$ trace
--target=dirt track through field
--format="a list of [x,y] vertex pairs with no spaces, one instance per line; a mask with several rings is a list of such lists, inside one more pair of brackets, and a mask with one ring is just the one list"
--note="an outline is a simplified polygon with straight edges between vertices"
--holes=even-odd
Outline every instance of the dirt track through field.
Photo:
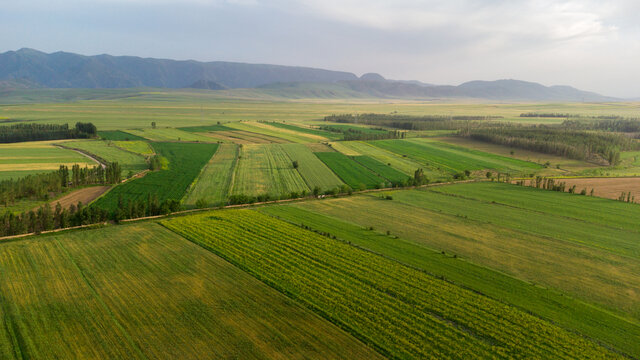
[[61,198],[56,200],[51,203],[53,209],[59,202],[63,209],[67,209],[72,205],[77,205],[78,201],[85,205],[89,203],[97,198],[108,190],[111,186],[94,186],[77,190],[70,193],[66,195]]

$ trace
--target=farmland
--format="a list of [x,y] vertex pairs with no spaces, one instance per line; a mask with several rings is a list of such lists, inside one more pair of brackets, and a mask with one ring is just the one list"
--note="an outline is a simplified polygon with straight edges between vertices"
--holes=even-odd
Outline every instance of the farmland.
[[[393,198],[392,202],[372,195],[318,202],[307,202],[296,205],[306,210],[349,221],[362,227],[372,226],[419,245],[459,256],[470,261],[534,283],[549,287],[636,319],[640,318],[639,296],[640,292],[640,278],[637,258],[640,254],[637,239],[638,233],[633,224],[624,224],[622,219],[616,225],[604,226],[597,220],[599,211],[591,209],[589,203],[612,201],[500,184],[511,188],[494,190],[482,184],[470,184],[448,187],[436,187],[428,191],[400,191],[389,193]],[[545,210],[542,200],[530,208],[519,208],[500,202],[502,194],[513,194],[509,197],[518,199],[519,191],[523,191],[522,200],[532,195],[531,190],[538,191],[543,199],[553,195],[571,197],[583,202],[580,209],[574,208],[573,213],[580,211],[580,215],[569,217],[556,215],[553,209]],[[455,188],[468,189],[484,196],[492,201],[442,194]],[[632,204],[614,203],[615,206],[626,206],[628,211],[637,211]]]
[[577,356],[604,357],[615,355],[581,337],[519,310],[396,262],[250,210],[230,210],[177,218],[163,222],[165,226],[201,245],[330,319],[360,339],[392,357],[410,358],[423,358],[496,357],[507,358],[515,356],[536,357],[573,358]]
[[320,232],[330,234],[338,239],[427,272],[506,303],[512,304],[566,328],[603,342],[619,350],[636,356],[640,355],[640,344],[635,340],[640,334],[640,326],[635,322],[626,320],[614,315],[603,309],[566,296],[562,293],[526,282],[490,268],[477,265],[458,257],[429,248],[418,242],[399,238],[395,235],[387,235],[384,228],[376,227],[372,230],[350,222],[346,218],[333,217],[310,211],[298,206],[281,205],[258,208],[259,211],[300,226],[304,226]]
[[352,151],[349,152],[358,155],[367,155],[383,163],[387,164],[407,175],[413,175],[416,169],[425,167],[419,163],[375,146],[367,142],[357,141],[348,141],[339,143]]
[[286,143],[287,140],[281,138],[245,131],[235,130],[230,131],[220,131],[210,132],[203,135],[219,141],[226,142],[231,142],[237,144],[258,144],[281,143]]
[[284,130],[269,125],[265,123],[253,122],[236,122],[227,124],[228,127],[231,127],[237,130],[262,134],[276,138],[280,138],[289,142],[301,143],[325,140],[325,138],[315,135],[311,135],[299,132],[288,130],[282,131]]
[[198,359],[211,356],[218,358],[306,358],[347,357],[357,359],[375,359],[379,356],[352,337],[224,260],[156,224],[146,223],[63,234],[0,244],[0,295],[0,310],[4,325],[0,330],[0,358],[5,359],[44,358],[116,358],[139,359],[163,358]]
[[145,200],[148,196],[156,195],[160,202],[169,199],[181,200],[187,190],[199,174],[203,166],[211,159],[217,148],[218,144],[170,143],[153,143],[155,152],[169,160],[168,169],[151,172],[140,178],[131,180],[118,186],[96,201],[94,205],[104,209],[113,210],[117,208],[120,196],[125,201]]
[[153,150],[147,142],[143,141],[114,141],[113,144],[122,149],[135,153],[146,156],[154,154]]
[[640,178],[634,177],[622,177],[618,178],[565,178],[557,179],[558,182],[565,182],[568,187],[575,186],[578,192],[585,188],[589,195],[592,189],[594,192],[594,196],[617,200],[621,195],[623,193],[630,193],[635,198],[635,202],[640,202]]
[[195,206],[198,200],[203,199],[207,204],[216,205],[224,204],[228,196],[233,179],[234,170],[237,163],[238,151],[238,146],[233,144],[222,144],[211,159],[204,168],[195,185],[187,195],[184,201],[186,205]]
[[85,140],[83,141],[74,141],[63,143],[62,146],[71,149],[76,149],[93,156],[106,162],[118,162],[122,168],[125,174],[130,171],[136,173],[149,168],[143,156],[126,151],[113,144],[106,141],[90,140]]
[[398,171],[393,168],[389,165],[380,162],[366,155],[352,157],[355,161],[364,166],[375,173],[376,173],[387,180],[392,183],[401,183],[409,179],[409,176]]
[[395,153],[401,155],[405,155],[411,159],[426,165],[430,168],[447,173],[457,173],[466,170],[482,170],[489,169],[501,171],[514,171],[518,172],[531,171],[542,168],[542,165],[479,151],[433,141],[429,139],[412,139],[408,140],[383,140],[371,142],[375,146]]
[[285,123],[277,122],[269,122],[268,125],[282,129],[284,129],[318,136],[322,138],[333,140],[339,140],[342,136],[338,134],[331,132],[309,127],[305,127],[300,125],[294,125]]
[[312,189],[317,186],[322,190],[326,190],[340,187],[343,183],[338,176],[334,173],[320,160],[314,154],[308,147],[303,144],[283,144],[282,147],[288,155],[293,161],[297,161],[299,165],[298,170],[301,175],[310,189]]
[[354,189],[369,188],[373,188],[383,183],[384,180],[362,165],[356,162],[351,158],[339,152],[319,152],[315,155],[321,160],[348,185]]
[[240,150],[239,158],[232,189],[232,194],[252,196],[267,194],[274,197],[287,196],[292,192],[300,192],[304,191],[309,192],[310,190],[298,171],[293,168],[292,161],[281,145],[275,144],[273,145],[244,145]]
[[146,140],[145,138],[141,137],[119,130],[113,131],[99,131],[98,134],[99,137],[104,140],[121,141],[127,141]]
[[209,137],[193,132],[188,132],[173,128],[157,128],[155,129],[127,129],[126,132],[152,141],[163,142],[175,141],[198,142],[216,142]]
[[54,144],[61,141],[41,141],[37,142],[28,142],[5,144],[0,144],[0,180],[22,177],[30,174],[48,172],[56,170],[63,164],[69,166],[76,164],[83,166],[93,166],[97,164],[87,157],[71,150],[59,148]]

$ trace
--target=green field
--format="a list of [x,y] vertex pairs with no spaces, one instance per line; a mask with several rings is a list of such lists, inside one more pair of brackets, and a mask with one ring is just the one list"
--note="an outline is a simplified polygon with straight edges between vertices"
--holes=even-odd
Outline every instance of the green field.
[[331,171],[310,149],[310,148],[303,144],[283,144],[282,147],[292,161],[298,161],[299,167],[297,169],[310,189],[312,189],[317,186],[322,190],[326,190],[336,188],[344,184],[336,174]]
[[281,129],[264,123],[252,122],[233,122],[225,125],[237,130],[245,131],[259,134],[263,134],[271,137],[280,138],[289,142],[298,143],[302,143],[322,141],[327,139],[316,135],[312,135],[294,131]]
[[322,130],[314,128],[301,126],[284,123],[278,122],[271,122],[267,124],[269,125],[278,128],[309,134],[324,137],[330,140],[338,140],[342,138],[342,135],[333,132],[327,131]]
[[373,188],[384,183],[386,181],[359,163],[356,162],[351,158],[339,152],[319,152],[314,154],[321,160],[348,185],[354,189],[369,188]]
[[223,125],[218,124],[216,125],[206,125],[200,126],[182,127],[177,129],[188,132],[204,132],[225,131],[229,131],[233,130],[233,129]]
[[20,178],[28,175],[56,171],[63,164],[69,167],[75,164],[82,166],[93,166],[97,165],[94,161],[83,155],[71,150],[60,148],[54,145],[55,141],[41,141],[37,142],[27,142],[4,144],[0,144],[0,180]]
[[122,149],[142,155],[146,156],[155,154],[153,150],[147,142],[143,141],[114,141],[113,144],[118,147]]
[[147,140],[143,138],[123,131],[118,130],[116,131],[99,131],[98,136],[104,140],[121,141],[128,141]]
[[181,200],[190,186],[200,173],[204,165],[211,159],[219,144],[170,143],[153,143],[152,145],[157,154],[167,159],[169,163],[167,170],[160,170],[147,173],[144,177],[126,182],[117,186],[96,201],[94,205],[105,209],[116,210],[120,196],[124,201],[131,200],[146,200],[149,195],[155,194],[160,202],[169,199]]
[[148,164],[143,156],[126,151],[118,147],[113,143],[108,141],[92,140],[82,140],[62,143],[63,146],[72,149],[76,149],[94,156],[98,159],[107,162],[118,162],[123,170],[123,176],[127,176],[128,171],[135,173],[148,169]]
[[511,358],[568,358],[585,357],[604,358],[616,356],[607,350],[575,334],[518,309],[386,258],[250,210],[227,210],[171,219],[163,222],[165,226],[201,245],[316,311],[390,357],[397,358],[457,358],[480,357]]
[[[500,204],[498,194],[495,203],[442,194],[438,191],[448,187],[437,187],[427,191],[400,191],[388,193],[394,197],[392,201],[378,199],[378,195],[362,196],[318,202],[307,202],[295,205],[310,211],[349,221],[362,227],[372,226],[379,231],[386,231],[419,245],[459,256],[473,263],[491,268],[527,281],[549,287],[589,302],[598,304],[637,323],[640,318],[640,273],[638,231],[603,226],[599,223],[560,216],[542,209],[536,211]],[[582,207],[596,218],[599,209],[590,207],[591,198],[572,195],[584,200]],[[517,190],[523,190],[524,196],[528,196],[528,189],[506,184],[515,189],[514,197],[518,195]],[[467,187],[483,186],[484,184],[455,185]],[[489,197],[493,191],[483,187]],[[623,203],[632,210],[636,205]],[[559,196],[570,195],[551,193]]]
[[[424,168],[424,165],[410,159],[372,145],[368,142],[358,141],[347,141],[339,143],[343,146],[350,150],[350,152],[358,155],[367,155],[385,164],[390,164],[390,166],[402,172],[407,175],[413,176],[415,171],[419,168]],[[432,175],[441,175],[438,173],[433,171]]]
[[232,190],[232,194],[240,195],[255,196],[264,194],[268,194],[275,197],[286,196],[293,192],[311,191],[298,171],[293,168],[292,160],[281,145],[277,144],[266,144],[264,145],[244,145],[240,150],[238,165],[237,164]]
[[352,157],[355,161],[384,178],[390,182],[395,184],[400,183],[409,179],[409,176],[398,171],[393,168],[389,165],[382,163],[377,160],[365,155]]
[[233,144],[222,144],[211,159],[204,168],[193,188],[185,197],[184,203],[189,206],[194,206],[198,200],[203,199],[210,205],[223,205],[228,197],[238,156],[238,146]]
[[204,136],[194,132],[188,132],[173,128],[158,128],[154,129],[127,129],[126,132],[152,141],[161,142],[181,141],[186,142],[216,142],[216,140],[206,136]]
[[310,358],[321,359],[332,358],[377,359],[378,355],[351,336],[239,269],[202,248],[153,223],[146,223],[75,232],[40,238],[0,243],[0,314],[3,320],[0,330],[0,359],[149,359],[168,358],[191,359],[216,358]]
[[566,328],[603,342],[623,352],[636,357],[640,355],[640,343],[634,340],[640,336],[640,324],[622,319],[601,308],[567,296],[560,292],[538,286],[483,266],[476,265],[463,259],[431,249],[418,242],[386,234],[385,229],[376,227],[372,230],[350,222],[347,218],[333,217],[306,210],[298,206],[280,205],[258,208],[259,211],[285,220],[292,223],[335,236],[341,240],[422,270],[506,303],[514,305]]
[[447,173],[458,173],[467,170],[472,171],[489,169],[501,171],[530,172],[543,168],[542,165],[475,150],[468,149],[449,144],[434,141],[430,139],[411,139],[407,140],[384,140],[369,142],[382,149],[393,152],[399,155],[407,157],[432,169]]

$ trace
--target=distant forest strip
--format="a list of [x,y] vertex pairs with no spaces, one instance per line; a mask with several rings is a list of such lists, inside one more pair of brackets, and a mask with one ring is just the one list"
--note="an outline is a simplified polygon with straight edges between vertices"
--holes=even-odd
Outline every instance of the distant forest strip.
[[640,144],[632,139],[618,134],[590,132],[564,129],[557,127],[546,126],[530,127],[502,126],[500,127],[471,129],[460,131],[461,136],[476,140],[549,154],[557,155],[580,160],[605,161],[610,165],[617,165],[620,161],[620,151],[634,150],[640,148]]
[[323,120],[329,122],[362,124],[389,127],[404,130],[457,130],[470,125],[470,122],[484,122],[494,120],[502,119],[502,116],[459,115],[457,116],[435,115],[418,116],[402,115],[374,114],[343,114],[341,115],[334,115],[326,116]]
[[618,115],[586,115],[566,113],[549,113],[531,112],[526,113],[522,113],[518,116],[525,118],[559,118],[584,119],[607,120],[640,120],[637,118],[626,118],[622,116]]
[[363,141],[372,140],[395,139],[405,138],[406,133],[399,131],[390,131],[380,128],[376,129],[352,127],[324,126],[320,126],[319,129],[325,131],[342,134],[344,141],[354,141],[359,140]]
[[57,125],[55,124],[37,124],[33,123],[25,124],[16,124],[8,126],[0,126],[0,143],[10,143],[32,141],[54,140],[78,138],[94,138],[97,134],[97,128],[91,123],[85,123],[77,122],[74,128],[69,128],[68,124]]
[[595,120],[584,120],[573,119],[569,120],[565,120],[562,124],[562,126],[569,129],[584,130],[594,130],[614,132],[633,133],[640,133],[640,119],[617,119]]

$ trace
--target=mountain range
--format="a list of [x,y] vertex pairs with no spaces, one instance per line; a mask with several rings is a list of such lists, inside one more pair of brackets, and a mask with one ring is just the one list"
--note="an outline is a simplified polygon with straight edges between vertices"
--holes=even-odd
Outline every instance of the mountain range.
[[462,98],[515,101],[611,101],[616,99],[566,86],[546,86],[536,83],[517,80],[473,81],[456,86],[428,84],[412,80],[407,81],[389,80],[376,73],[368,73],[359,77],[352,73],[304,67],[214,61],[214,62],[185,61],[108,55],[86,56],[66,52],[46,53],[27,48],[0,54],[0,88],[93,88],[129,88],[144,87],[167,88],[191,88],[213,90],[252,88],[275,92],[285,97],[348,97],[403,98],[418,99]]

